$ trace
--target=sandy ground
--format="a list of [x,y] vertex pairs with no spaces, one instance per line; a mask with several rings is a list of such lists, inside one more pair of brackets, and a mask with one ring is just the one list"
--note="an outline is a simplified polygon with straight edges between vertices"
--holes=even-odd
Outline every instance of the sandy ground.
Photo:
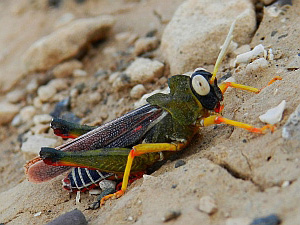
[[[225,95],[225,105],[224,116],[230,118],[259,126],[263,125],[257,117],[286,99],[287,105],[282,121],[277,124],[276,132],[263,135],[253,134],[243,130],[223,125],[201,129],[191,145],[179,156],[187,163],[179,168],[174,167],[175,161],[169,161],[147,179],[141,179],[133,183],[125,195],[117,200],[108,201],[103,208],[93,211],[85,209],[96,199],[87,193],[82,194],[80,203],[75,204],[75,195],[70,195],[61,188],[61,176],[49,182],[40,184],[32,184],[25,179],[23,166],[26,162],[20,149],[19,135],[25,132],[28,126],[16,128],[9,125],[0,127],[0,223],[11,224],[44,224],[64,213],[77,208],[83,212],[90,224],[160,224],[164,216],[170,211],[178,211],[182,214],[176,219],[169,221],[168,224],[230,224],[231,220],[241,221],[236,224],[247,224],[255,218],[276,214],[281,218],[282,224],[289,225],[300,224],[299,204],[300,198],[300,184],[299,149],[288,147],[282,137],[282,128],[289,116],[300,103],[299,85],[300,81],[299,67],[290,67],[295,61],[299,62],[299,42],[300,34],[299,19],[300,5],[296,5],[286,9],[276,17],[272,17],[265,13],[262,21],[252,39],[251,47],[261,44],[272,49],[277,57],[258,73],[253,73],[246,70],[246,64],[230,71],[238,82],[260,88],[265,86],[274,76],[280,75],[283,79],[267,87],[257,95],[236,90],[230,90]],[[0,3],[1,10],[0,21],[1,26],[0,47],[6,50],[5,61],[0,61],[1,74],[5,74],[8,70],[18,74],[18,78],[8,78],[7,85],[22,89],[36,74],[25,75],[21,73],[22,69],[18,66],[19,55],[36,40],[53,30],[53,20],[70,11],[77,17],[91,16],[101,13],[114,15],[117,21],[112,33],[128,31],[135,33],[139,36],[145,36],[147,32],[157,29],[157,38],[162,36],[162,31],[181,1],[116,1],[115,5],[107,1],[88,1],[81,5],[70,1],[57,9],[46,10],[41,1],[32,1],[36,4],[30,5],[25,1],[4,1]],[[100,119],[105,122],[114,118],[133,108],[134,99],[129,97],[129,88],[114,93],[105,79],[100,82],[106,97],[106,105],[92,105],[84,102],[85,96],[92,92],[93,75],[100,68],[110,69],[118,67],[121,62],[100,51],[108,47],[113,47],[121,50],[125,48],[114,40],[109,40],[91,47],[83,58],[84,68],[90,75],[85,82],[88,88],[86,92],[76,100],[73,111],[78,115],[82,115],[88,123]],[[199,210],[200,199],[204,196],[209,196],[214,200],[217,210],[214,214],[208,214]],[[166,86],[165,81],[169,74],[166,68],[164,77],[146,85],[147,92]],[[153,52],[153,58],[161,59],[159,49]],[[229,68],[230,55],[222,67]],[[72,81],[73,86],[83,81]],[[5,62],[11,66],[2,69]],[[167,5],[169,10],[160,10]],[[131,61],[131,56],[123,60]],[[40,216],[33,216],[40,211]],[[0,99],[6,98],[4,93]],[[220,73],[225,74],[225,69]],[[122,101],[118,101],[122,95]],[[54,104],[49,107],[53,109]]]

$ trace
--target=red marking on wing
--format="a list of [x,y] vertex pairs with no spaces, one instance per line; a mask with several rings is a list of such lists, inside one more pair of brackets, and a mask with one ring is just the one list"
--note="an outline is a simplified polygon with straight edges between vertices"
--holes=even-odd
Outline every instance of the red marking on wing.
[[140,130],[141,128],[142,130],[142,125],[141,125],[137,127],[133,130],[135,132]]
[[55,135],[58,136],[59,136],[63,138],[69,138],[74,139],[78,137],[79,137],[79,135],[71,134],[63,134],[61,130],[59,129],[53,129]]

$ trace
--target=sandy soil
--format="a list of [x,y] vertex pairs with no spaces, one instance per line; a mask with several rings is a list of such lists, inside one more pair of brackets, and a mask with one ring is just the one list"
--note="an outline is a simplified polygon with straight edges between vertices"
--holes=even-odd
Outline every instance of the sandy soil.
[[[299,19],[300,5],[296,2],[294,6],[285,8],[277,17],[272,17],[266,13],[250,44],[251,48],[260,43],[276,52],[274,61],[269,61],[268,67],[255,74],[246,70],[246,64],[230,70],[237,82],[261,88],[265,86],[271,78],[279,74],[283,79],[267,87],[257,95],[237,90],[230,90],[225,95],[225,105],[224,116],[233,119],[249,123],[259,127],[263,125],[257,117],[286,99],[287,105],[282,121],[277,124],[276,132],[263,135],[253,134],[243,130],[223,125],[201,129],[191,145],[179,156],[187,163],[179,168],[174,167],[175,161],[169,161],[147,179],[141,179],[133,183],[126,194],[121,199],[108,201],[104,207],[94,211],[85,209],[96,199],[87,193],[82,194],[80,203],[75,204],[75,195],[70,195],[61,188],[61,176],[49,182],[40,184],[32,184],[25,179],[23,167],[26,161],[20,149],[21,144],[17,138],[31,127],[30,123],[17,128],[10,125],[0,126],[0,223],[11,224],[44,224],[64,213],[77,208],[83,212],[90,224],[160,224],[164,216],[170,211],[178,211],[182,214],[176,219],[172,220],[167,224],[229,224],[232,219],[242,221],[237,224],[247,224],[255,218],[276,214],[281,218],[282,224],[289,225],[300,224],[299,204],[300,198],[300,184],[299,149],[288,148],[281,135],[282,128],[289,116],[300,103],[299,85],[300,81],[299,67],[289,67],[299,56],[300,23]],[[163,30],[181,1],[120,1],[115,1],[115,5],[107,1],[87,1],[83,4],[78,4],[73,1],[67,1],[58,8],[48,9],[42,1],[15,1],[3,0],[0,4],[1,11],[0,22],[2,29],[0,36],[0,49],[6,49],[2,55],[5,59],[0,60],[0,74],[15,73],[16,77],[7,76],[6,88],[2,88],[1,100],[5,98],[5,90],[23,89],[37,74],[24,75],[19,64],[20,56],[34,41],[51,32],[55,20],[67,12],[72,12],[76,18],[99,15],[103,13],[114,15],[117,21],[112,34],[129,31],[141,37],[156,29],[156,36],[160,39]],[[77,98],[73,105],[72,111],[77,115],[84,118],[85,123],[97,121],[106,122],[132,109],[135,101],[129,95],[130,87],[117,92],[112,90],[106,78],[97,80],[98,89],[102,89],[103,104],[94,105],[83,100],[94,90],[94,75],[99,68],[112,71],[127,66],[134,56],[130,54],[117,58],[105,53],[104,49],[113,48],[123,52],[129,47],[111,38],[106,41],[91,46],[82,60],[88,78],[70,80],[71,87],[84,82],[86,87],[82,95]],[[204,196],[210,196],[215,202],[217,211],[211,215],[199,210],[200,199]],[[166,87],[166,78],[171,76],[165,68],[164,76],[154,82],[145,85],[147,92]],[[235,56],[229,55],[220,72],[223,76],[229,69],[229,61]],[[153,58],[163,60],[158,49],[151,53]],[[48,108],[53,110],[54,102]],[[40,216],[33,216],[40,211]],[[24,100],[23,105],[29,104]]]

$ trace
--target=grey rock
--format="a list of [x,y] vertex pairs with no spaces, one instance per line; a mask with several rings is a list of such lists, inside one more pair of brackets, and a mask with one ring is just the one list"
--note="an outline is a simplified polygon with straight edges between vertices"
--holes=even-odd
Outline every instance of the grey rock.
[[84,215],[80,210],[74,209],[75,210],[66,213],[62,215],[50,222],[45,225],[48,225],[84,225],[88,224],[88,223]]
[[298,105],[298,106],[294,112],[290,115],[287,121],[283,127],[282,132],[282,136],[285,140],[286,144],[285,147],[289,149],[296,149],[300,147],[300,105]]
[[172,74],[180,74],[192,70],[205,64],[214,64],[217,58],[218,54],[228,32],[232,22],[237,18],[233,40],[239,44],[245,44],[250,42],[253,33],[256,27],[256,22],[254,8],[252,2],[248,0],[232,0],[228,1],[216,0],[188,0],[179,6],[172,19],[165,29],[162,38],[161,48],[165,59],[170,63],[170,69]]
[[100,16],[95,18],[89,18],[79,19],[72,22],[69,25],[65,26],[35,42],[24,54],[23,59],[25,67],[26,72],[41,71],[45,71],[49,69],[63,61],[71,58],[77,55],[81,49],[87,45],[88,43],[106,38],[108,34],[114,23],[113,17],[109,16]]

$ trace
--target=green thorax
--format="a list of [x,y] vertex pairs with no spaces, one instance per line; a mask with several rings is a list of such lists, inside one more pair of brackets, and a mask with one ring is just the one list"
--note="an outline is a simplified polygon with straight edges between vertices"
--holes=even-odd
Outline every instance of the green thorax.
[[193,93],[190,87],[190,77],[185,75],[176,75],[169,78],[168,83],[170,90],[169,94],[158,93],[151,96],[147,98],[147,102],[153,105],[159,106],[170,113],[175,121],[182,125],[190,125],[194,124],[197,119],[204,113],[203,110],[204,110],[201,104],[197,99]]

